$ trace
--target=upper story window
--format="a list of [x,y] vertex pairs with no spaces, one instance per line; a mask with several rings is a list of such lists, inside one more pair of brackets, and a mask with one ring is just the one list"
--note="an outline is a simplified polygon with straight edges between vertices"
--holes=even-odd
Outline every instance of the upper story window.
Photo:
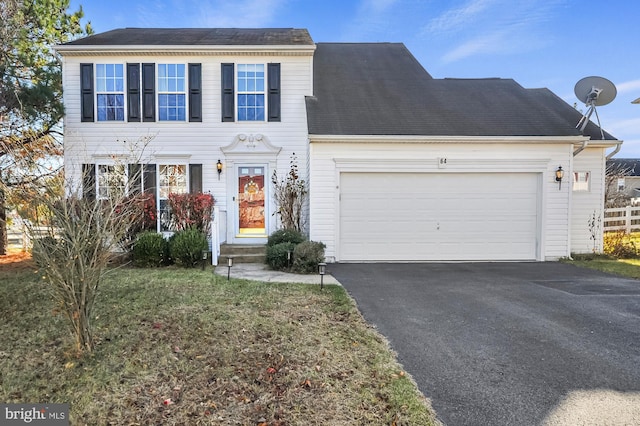
[[280,73],[281,67],[279,63],[257,64],[245,64],[223,63],[221,67],[221,80],[222,86],[221,101],[221,118],[223,122],[246,121],[262,121],[277,122],[281,121],[281,77]]
[[625,190],[625,178],[623,177],[617,179],[617,189],[620,193],[621,192]]
[[237,87],[238,121],[265,121],[265,68],[264,64],[239,64],[237,67]]
[[160,121],[185,121],[186,117],[186,88],[185,64],[157,64],[158,73],[157,81],[158,87],[158,113]]
[[97,121],[124,121],[125,114],[124,105],[124,68],[122,64],[96,64],[96,85],[97,107]]
[[590,172],[573,172],[573,191],[589,191]]
[[80,63],[80,120],[84,122],[105,121],[113,120],[133,122],[179,121],[202,122],[202,67],[201,63],[177,64],[136,63],[116,64],[104,64]]

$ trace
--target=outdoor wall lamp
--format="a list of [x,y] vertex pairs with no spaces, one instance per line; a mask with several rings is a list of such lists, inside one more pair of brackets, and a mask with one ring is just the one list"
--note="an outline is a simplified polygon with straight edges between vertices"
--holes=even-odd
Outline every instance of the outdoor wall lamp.
[[218,176],[218,180],[220,180],[220,176],[222,172],[223,164],[222,164],[220,159],[219,158],[216,165]]
[[323,289],[323,278],[326,272],[326,263],[319,263],[318,266],[318,271],[321,278],[321,289]]
[[228,256],[227,258],[228,276],[228,282],[230,279],[230,270],[233,265],[233,258],[232,256]]
[[559,166],[555,173],[555,179],[557,183],[558,181],[559,186],[559,190],[561,189],[561,185],[564,174],[564,172],[562,168],[562,166]]

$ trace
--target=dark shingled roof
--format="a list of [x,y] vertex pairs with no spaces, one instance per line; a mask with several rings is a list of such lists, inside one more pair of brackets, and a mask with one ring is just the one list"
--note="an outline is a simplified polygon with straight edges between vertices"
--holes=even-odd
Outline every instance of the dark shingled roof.
[[262,45],[315,45],[306,29],[281,28],[263,29],[215,28],[125,28],[117,29],[93,35],[63,44],[66,45],[95,46],[124,45],[128,46],[145,45],[149,46],[176,45],[184,46],[237,45],[253,46]]
[[[581,133],[575,127],[581,117],[580,113],[546,89],[526,90],[512,79],[433,79],[402,44],[392,43],[358,44],[318,43],[314,58],[314,96],[306,98],[309,134],[328,135],[414,135],[437,136],[577,136]],[[598,127],[591,123],[584,132],[601,139]],[[608,139],[615,139],[610,134],[604,134]]]
[[607,171],[614,175],[619,174],[626,176],[640,176],[640,159],[633,159],[613,158],[606,161]]

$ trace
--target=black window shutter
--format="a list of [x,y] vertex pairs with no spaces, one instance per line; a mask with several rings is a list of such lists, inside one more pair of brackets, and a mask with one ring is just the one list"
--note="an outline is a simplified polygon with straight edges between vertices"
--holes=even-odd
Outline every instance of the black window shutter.
[[151,122],[155,121],[155,63],[142,63],[142,106],[143,112],[142,117],[144,122]]
[[268,63],[268,121],[273,122],[281,122],[281,94],[280,63]]
[[81,122],[94,122],[94,105],[93,64],[83,63],[80,64],[81,84]]
[[189,180],[190,178],[189,187],[189,193],[202,193],[203,187],[202,181],[202,177],[203,165],[201,164],[189,164]]
[[222,63],[222,111],[222,122],[231,122],[235,121],[234,104],[234,63]]
[[129,191],[131,195],[135,195],[141,192],[142,183],[141,168],[140,164],[131,163],[133,164],[128,164],[128,177]]
[[202,99],[201,64],[197,63],[188,63],[189,75],[189,122],[202,122]]
[[143,193],[152,193],[155,198],[156,192],[156,164],[144,164],[143,169],[143,174],[142,178],[143,184]]
[[140,107],[140,63],[127,63],[127,98],[128,120],[130,122],[141,122]]
[[83,193],[83,198],[91,201],[95,200],[96,196],[96,182],[95,180],[96,168],[95,164],[82,164],[82,171]]

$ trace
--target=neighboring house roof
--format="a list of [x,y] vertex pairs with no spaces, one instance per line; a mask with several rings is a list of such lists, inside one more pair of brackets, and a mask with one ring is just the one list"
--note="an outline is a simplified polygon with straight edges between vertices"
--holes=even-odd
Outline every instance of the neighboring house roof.
[[61,46],[113,46],[117,45],[126,46],[209,46],[226,45],[241,46],[264,45],[268,46],[287,45],[314,45],[313,40],[306,29],[281,28],[257,29],[223,28],[121,28],[93,35],[66,43]]
[[625,176],[640,176],[640,159],[631,159],[615,158],[607,160],[607,173],[610,174],[617,175],[621,174]]
[[[318,43],[314,57],[314,96],[307,99],[309,133],[320,135],[414,135],[437,136],[579,136],[580,132],[575,127],[581,117],[580,113],[546,89],[527,90],[511,79],[433,79],[406,48],[402,43]],[[599,128],[590,123],[585,132],[596,139],[601,139]],[[616,139],[607,133],[606,139]]]

